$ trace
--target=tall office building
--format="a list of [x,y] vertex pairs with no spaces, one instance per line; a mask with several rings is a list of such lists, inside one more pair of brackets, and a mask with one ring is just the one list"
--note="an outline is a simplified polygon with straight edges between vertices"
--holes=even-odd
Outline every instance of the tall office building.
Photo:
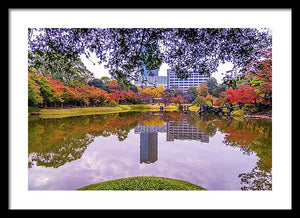
[[167,88],[170,89],[175,89],[175,87],[177,87],[184,92],[186,92],[187,91],[189,87],[196,87],[200,84],[207,81],[209,78],[209,76],[207,75],[196,73],[197,72],[190,73],[189,77],[186,79],[180,79],[177,77],[175,72],[169,69],[167,71]]

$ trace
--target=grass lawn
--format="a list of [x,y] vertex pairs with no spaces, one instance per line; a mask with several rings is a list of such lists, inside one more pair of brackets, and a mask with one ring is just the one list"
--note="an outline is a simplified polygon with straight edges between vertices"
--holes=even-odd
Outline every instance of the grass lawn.
[[41,109],[39,112],[41,118],[59,118],[72,116],[91,115],[102,114],[111,113],[124,112],[129,111],[132,109],[130,107],[126,107],[126,105],[122,106],[112,107],[94,107],[78,108],[58,109]]
[[[142,110],[149,111],[159,111],[160,109],[160,105],[147,105],[149,104],[144,105],[140,104],[142,105],[136,104],[138,105],[127,105],[132,108],[130,109],[133,111],[144,111]],[[168,105],[167,107],[163,106],[164,111],[174,111],[178,110],[178,106],[174,105]]]
[[[144,105],[140,104],[142,105],[119,105],[115,107],[92,107],[78,108],[56,109],[41,109],[39,112],[39,116],[42,118],[60,118],[73,116],[94,115],[101,114],[116,113],[132,111],[159,111],[161,106],[157,105]],[[170,105],[164,108],[165,111],[175,111],[179,108],[175,105]]]
[[162,177],[144,176],[140,176],[138,177],[134,177],[124,178],[113,180],[97,183],[89,185],[76,189],[77,190],[206,190],[206,189],[186,181],[168,178]]

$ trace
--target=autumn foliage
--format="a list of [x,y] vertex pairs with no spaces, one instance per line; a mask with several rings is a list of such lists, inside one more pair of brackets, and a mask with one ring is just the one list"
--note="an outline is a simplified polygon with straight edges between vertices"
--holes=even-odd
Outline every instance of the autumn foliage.
[[260,61],[255,60],[247,67],[247,71],[245,74],[245,78],[249,78],[235,88],[231,87],[223,92],[221,92],[215,102],[215,105],[223,105],[228,104],[232,105],[239,104],[246,104],[261,103],[265,105],[270,106],[271,105],[272,91],[272,61],[271,56],[268,52],[268,59]]
[[136,100],[136,95],[133,91],[121,90],[117,90],[117,81],[113,80],[114,82],[110,83],[110,88],[108,92],[94,86],[83,85],[83,86],[70,87],[63,84],[62,82],[30,72],[28,74],[28,102],[30,106],[35,106],[54,107],[61,106],[59,107],[67,106],[71,107],[78,106],[115,106],[121,102],[126,103],[134,103]]
[[174,103],[179,104],[179,105],[184,103],[184,102],[181,95],[177,95],[177,97],[172,97],[167,101],[170,103]]
[[271,102],[266,102],[266,99],[270,99],[272,96],[272,59],[268,59],[268,60],[261,61],[256,63],[256,67],[254,70],[250,70],[247,72],[253,79],[251,82],[251,86],[256,88],[255,89],[256,92],[260,97],[263,103],[269,103]]
[[225,96],[225,100],[229,100],[227,101],[231,104],[243,103],[242,104],[256,103],[255,102],[258,98],[258,96],[256,92],[255,93],[255,89],[247,85],[241,85],[236,89],[230,88],[224,92],[226,97]]

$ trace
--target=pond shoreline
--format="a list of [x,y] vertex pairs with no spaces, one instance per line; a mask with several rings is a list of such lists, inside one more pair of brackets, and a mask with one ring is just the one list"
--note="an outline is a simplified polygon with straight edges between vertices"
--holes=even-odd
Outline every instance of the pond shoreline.
[[239,115],[230,115],[233,117],[241,117],[245,118],[258,119],[272,119],[272,115],[269,113],[255,113],[257,114],[253,114]]
[[244,115],[244,118],[259,119],[272,119],[272,116],[271,116],[267,114],[255,114],[251,115]]
[[[86,107],[64,108],[46,108],[44,109],[40,108],[28,114],[34,116],[38,116],[41,118],[47,119],[54,118],[59,118],[76,116],[97,115],[115,113],[134,112],[134,111],[138,112],[138,111],[142,112],[151,111],[161,111],[160,106],[156,105],[119,105],[115,107]],[[261,113],[247,114],[241,115],[231,114],[230,117],[238,117],[254,119],[272,119],[271,113],[265,113],[259,112]],[[178,107],[173,105],[168,105],[170,106],[163,107],[163,111],[179,111]],[[189,111],[196,112],[198,111],[199,107],[191,106]]]
[[[115,107],[93,107],[61,108],[55,108],[39,109],[29,113],[29,115],[38,116],[43,119],[58,118],[77,116],[95,115],[106,114],[115,113],[134,112],[157,111],[161,111],[160,106],[156,105],[119,105]],[[163,111],[178,111],[178,107],[174,105],[163,106]]]

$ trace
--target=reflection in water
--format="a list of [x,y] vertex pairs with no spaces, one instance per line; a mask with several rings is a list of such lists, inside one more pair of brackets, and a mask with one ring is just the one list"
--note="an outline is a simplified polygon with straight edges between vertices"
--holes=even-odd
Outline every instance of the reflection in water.
[[[141,113],[132,112],[126,113],[64,118],[60,119],[37,119],[29,121],[29,137],[28,156],[29,178],[29,189],[46,189],[72,189],[101,180],[143,175],[153,175],[177,178],[196,183],[209,189],[272,190],[272,120],[252,119],[246,120],[229,118],[223,119],[210,116],[200,117],[196,113],[184,114],[176,112],[162,112],[158,113],[148,112]],[[70,170],[70,174],[78,176],[78,184],[73,177],[71,183],[66,177],[66,170]],[[63,180],[64,186],[60,185],[58,181],[49,179],[51,172]],[[84,174],[87,181],[79,181],[79,177],[83,178]],[[95,172],[86,173],[95,166]],[[116,137],[117,142],[111,143],[115,140],[111,137]],[[135,159],[135,150],[139,159]],[[43,186],[38,181],[46,182]],[[99,157],[94,159],[94,155],[100,155]],[[105,164],[100,162],[106,160]],[[104,176],[96,177],[100,174]]]
[[[162,126],[150,126],[153,125],[151,124],[156,125],[156,123],[150,123],[148,122],[149,125],[138,125],[138,126],[134,128],[134,133],[140,135],[140,163],[146,163],[148,164],[156,162],[158,159],[158,132],[166,132],[166,126],[164,122],[163,122]],[[143,124],[147,123],[144,120]]]
[[200,130],[195,126],[189,125],[187,121],[185,120],[181,120],[183,121],[169,121],[167,124],[167,141],[174,141],[174,139],[183,140],[195,140],[207,143],[209,143],[209,138],[207,134]]
[[208,143],[209,141],[209,136],[202,131],[198,130],[196,126],[192,126],[188,124],[186,119],[179,121],[169,121],[165,123],[161,126],[153,126],[139,125],[133,129],[136,134],[140,134],[140,163],[154,163],[157,159],[158,136],[158,132],[166,132],[166,141],[183,140],[194,140],[203,142]]
[[94,138],[99,136],[108,137],[112,135],[116,135],[120,141],[125,140],[130,130],[136,126],[138,122],[139,114],[127,113],[129,114],[112,114],[99,116],[74,117],[59,119],[42,119],[31,121],[29,123],[29,145],[28,149],[29,155],[29,168],[34,164],[38,166],[54,167],[56,168],[74,160],[80,159],[89,144],[93,142]]
[[157,158],[158,140],[158,134],[154,132],[150,133],[142,132],[144,133],[140,133],[140,163],[153,163],[157,161],[158,157]]

